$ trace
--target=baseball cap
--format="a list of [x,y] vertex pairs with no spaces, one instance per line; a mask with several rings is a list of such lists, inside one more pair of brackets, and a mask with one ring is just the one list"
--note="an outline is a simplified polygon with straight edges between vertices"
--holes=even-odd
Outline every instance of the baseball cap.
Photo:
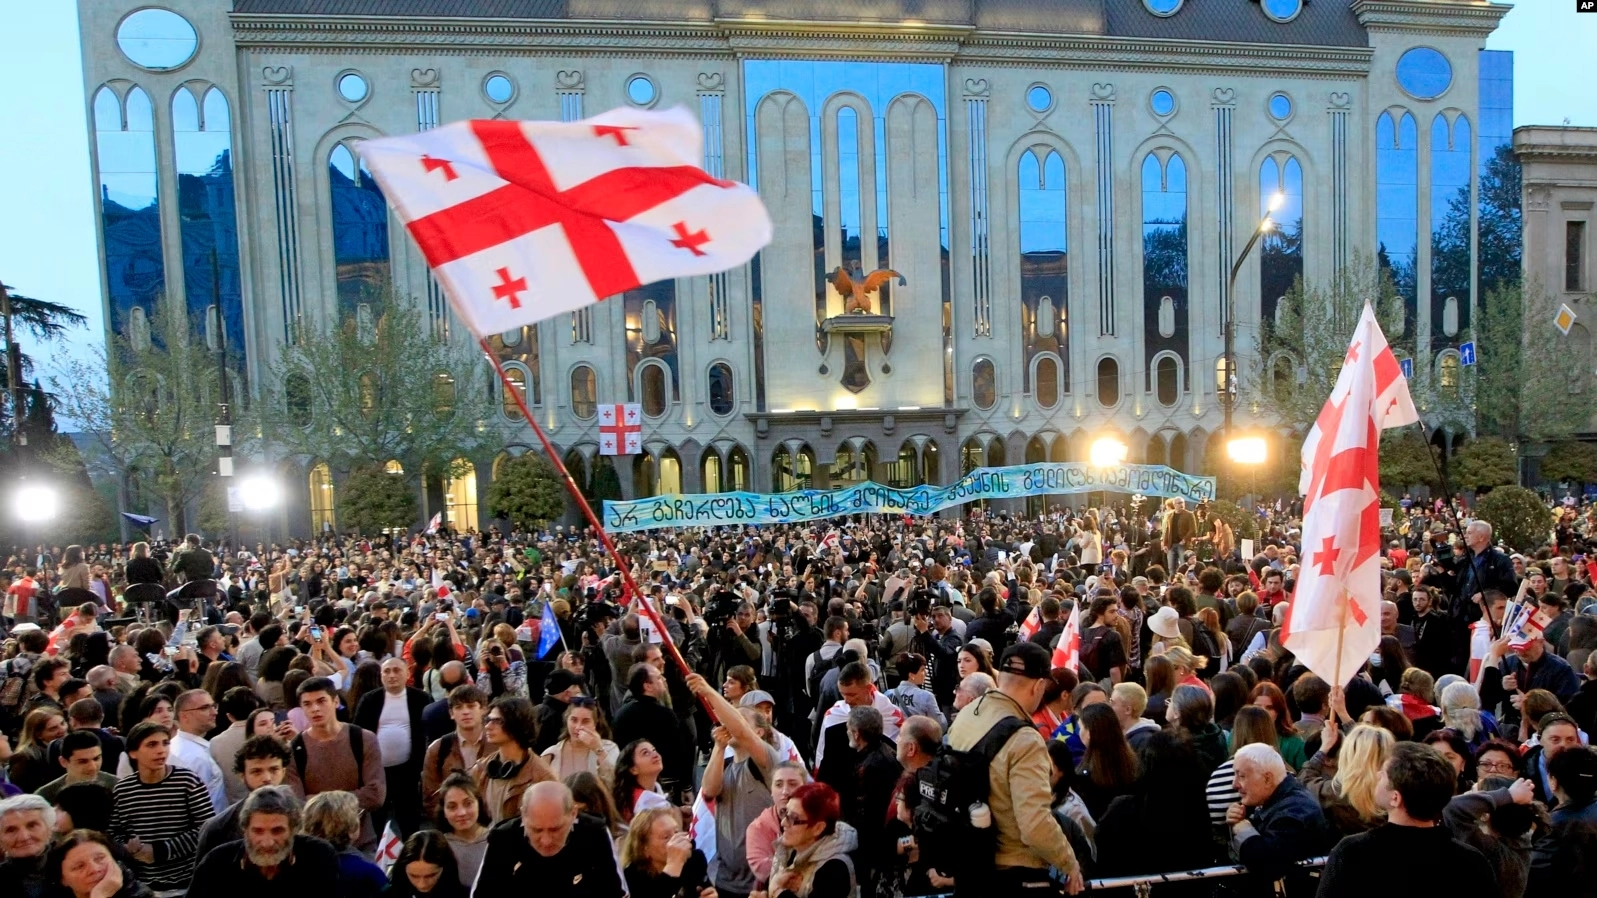
[[767,703],[774,706],[775,700],[771,694],[762,690],[754,690],[745,694],[739,701],[739,707],[750,708],[756,708],[763,703]]
[[997,667],[998,672],[1015,674],[1031,679],[1044,679],[1050,677],[1051,655],[1048,649],[1038,644],[1029,642],[1021,642],[1011,646],[1005,650]]

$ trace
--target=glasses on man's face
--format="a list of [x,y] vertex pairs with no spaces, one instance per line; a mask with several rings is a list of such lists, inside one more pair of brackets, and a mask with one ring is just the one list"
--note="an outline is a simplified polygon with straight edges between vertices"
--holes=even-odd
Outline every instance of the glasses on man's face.
[[1477,763],[1477,770],[1484,772],[1498,772],[1512,774],[1515,770],[1514,766],[1509,760],[1482,760]]

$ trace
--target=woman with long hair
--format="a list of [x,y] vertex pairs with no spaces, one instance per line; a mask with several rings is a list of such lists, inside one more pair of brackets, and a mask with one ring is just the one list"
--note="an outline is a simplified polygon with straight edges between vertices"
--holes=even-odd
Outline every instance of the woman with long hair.
[[1354,835],[1371,830],[1385,822],[1385,812],[1377,805],[1376,793],[1381,771],[1397,740],[1385,728],[1364,724],[1354,726],[1344,739],[1340,737],[1337,719],[1329,716],[1322,734],[1322,748],[1307,763],[1299,776],[1301,784],[1319,800],[1328,822],[1340,836]]
[[468,888],[461,884],[457,861],[445,836],[436,830],[419,830],[407,839],[389,872],[389,890],[385,894],[391,898],[468,898]]
[[615,767],[615,785],[612,791],[621,820],[629,823],[638,811],[654,806],[670,806],[670,802],[658,784],[664,761],[657,749],[645,739],[631,742],[620,751]]
[[1251,703],[1265,710],[1269,715],[1277,736],[1276,745],[1289,769],[1295,771],[1302,769],[1307,760],[1304,740],[1296,730],[1284,692],[1272,681],[1264,681],[1255,686],[1250,694]]
[[1217,674],[1208,682],[1214,699],[1214,721],[1224,731],[1229,732],[1232,728],[1234,719],[1238,710],[1249,702],[1246,682],[1239,673],[1228,671]]
[[220,702],[227,691],[235,687],[250,688],[242,665],[235,661],[220,661],[209,664],[202,679],[200,688],[212,696],[213,700]]
[[558,778],[564,779],[574,773],[586,771],[596,774],[601,781],[607,785],[614,782],[615,768],[619,755],[619,747],[609,739],[610,731],[596,702],[586,696],[577,696],[570,701],[562,717],[562,729],[559,741],[541,753]]
[[465,772],[456,772],[444,780],[439,790],[439,808],[436,823],[443,833],[456,859],[461,886],[469,889],[475,881],[486,852],[490,830],[491,816],[472,777]]
[[1198,686],[1184,684],[1176,687],[1168,706],[1166,718],[1176,733],[1190,741],[1201,765],[1204,780],[1231,755],[1224,734],[1213,720],[1213,701],[1209,692]]
[[579,812],[599,817],[605,821],[606,827],[612,838],[620,838],[626,832],[626,824],[622,821],[611,792],[595,775],[589,772],[581,772],[565,777],[564,782],[573,793],[574,801]]
[[1399,693],[1403,674],[1409,666],[1400,642],[1393,636],[1382,636],[1377,651],[1372,655],[1367,669],[1371,680],[1379,687],[1383,695],[1393,695]]
[[714,898],[715,892],[708,878],[708,862],[704,854],[695,847],[693,837],[682,829],[682,815],[674,808],[651,808],[636,815],[621,845],[620,861],[631,898]]
[[1148,703],[1143,715],[1155,721],[1164,721],[1169,699],[1176,684],[1176,680],[1173,666],[1168,658],[1160,655],[1151,657],[1145,662],[1144,673],[1147,681],[1145,686],[1148,696]]
[[966,643],[958,652],[957,667],[961,681],[972,673],[985,673],[996,681],[997,675],[993,667],[990,654],[979,644]]
[[1454,682],[1442,689],[1440,705],[1443,726],[1454,730],[1463,738],[1472,752],[1499,734],[1498,720],[1491,713],[1480,709],[1479,695],[1474,686],[1467,682]]
[[1161,655],[1169,661],[1172,666],[1176,686],[1190,685],[1201,689],[1212,696],[1211,687],[1197,676],[1197,672],[1203,670],[1208,662],[1207,658],[1194,655],[1187,647],[1178,644],[1165,647]]
[[1219,672],[1225,672],[1230,666],[1230,660],[1234,653],[1228,636],[1222,627],[1219,615],[1215,608],[1199,608],[1195,616],[1195,625],[1204,627],[1210,634],[1220,649],[1219,654]]
[[90,589],[90,567],[86,562],[83,546],[74,544],[66,547],[58,571],[58,589]]
[[1453,767],[1457,775],[1455,795],[1466,791],[1472,786],[1475,779],[1474,758],[1462,736],[1456,731],[1446,728],[1431,731],[1418,741],[1431,746],[1446,758]]
[[268,650],[263,654],[259,663],[258,676],[254,686],[255,693],[272,710],[286,710],[290,705],[285,694],[284,678],[298,653],[294,648],[284,645],[279,645]]
[[[1210,840],[1196,836],[1211,827],[1203,791],[1207,774],[1189,742],[1176,733],[1162,731],[1152,734],[1137,755],[1142,774],[1133,793],[1117,798],[1098,822],[1095,835],[1097,875],[1111,877],[1188,870],[1207,866],[1214,858]],[[1168,895],[1208,895],[1209,888],[1189,888],[1177,885],[1159,887]]]
[[52,742],[65,736],[67,732],[65,716],[58,709],[41,707],[29,712],[24,720],[18,745],[11,755],[7,770],[8,780],[24,793],[32,793],[61,775],[61,769],[50,763],[49,747]]
[[381,663],[370,659],[359,662],[356,666],[344,699],[345,707],[352,710],[357,707],[362,697],[369,693],[382,690],[381,671]]
[[1080,710],[1081,736],[1085,751],[1081,765],[1075,772],[1075,789],[1094,818],[1102,816],[1114,798],[1132,791],[1139,773],[1136,758],[1127,741],[1117,715],[1109,703],[1097,703]]
[[1234,759],[1237,750],[1249,744],[1265,744],[1278,749],[1276,732],[1267,710],[1253,705],[1248,705],[1238,710],[1230,737],[1230,757],[1216,768],[1206,782],[1206,799],[1211,821],[1218,829],[1216,833],[1217,840],[1222,846],[1231,833],[1226,824],[1226,813],[1231,804],[1241,801],[1234,784]]

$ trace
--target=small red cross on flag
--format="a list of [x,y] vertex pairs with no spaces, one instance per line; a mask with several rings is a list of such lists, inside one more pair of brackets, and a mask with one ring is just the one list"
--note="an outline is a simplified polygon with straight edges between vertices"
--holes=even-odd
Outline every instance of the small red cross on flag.
[[771,240],[772,225],[758,194],[746,185],[713,177],[702,170],[702,130],[687,110],[650,111],[626,108],[577,122],[462,121],[417,134],[365,141],[359,151],[469,329],[480,338],[529,324],[659,280],[717,273],[743,264]]
[[600,455],[630,455],[641,453],[641,405],[636,403],[602,405],[599,410]]
[[1303,445],[1300,490],[1305,496],[1301,546],[1305,557],[1283,630],[1282,642],[1309,670],[1334,685],[1343,685],[1359,671],[1364,660],[1378,647],[1381,635],[1378,614],[1371,613],[1380,604],[1380,526],[1379,443],[1381,430],[1413,423],[1419,419],[1399,365],[1370,308],[1366,304],[1334,389]]

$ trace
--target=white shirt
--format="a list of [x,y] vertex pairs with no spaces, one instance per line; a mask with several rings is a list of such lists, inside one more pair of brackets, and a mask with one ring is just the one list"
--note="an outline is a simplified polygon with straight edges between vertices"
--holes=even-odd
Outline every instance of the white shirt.
[[220,767],[211,755],[208,740],[179,730],[171,742],[170,763],[189,770],[195,774],[205,786],[217,814],[223,813],[228,806],[225,790],[225,778]]
[[406,692],[402,691],[396,695],[385,690],[383,706],[379,721],[377,734],[384,767],[398,766],[410,760],[411,746],[411,729]]
[[[905,714],[882,692],[872,687],[872,705],[881,713],[883,720],[883,735],[896,742]],[[851,708],[846,701],[839,699],[823,716],[815,755],[814,770],[820,770],[823,757],[827,729],[837,725],[846,725]]]

